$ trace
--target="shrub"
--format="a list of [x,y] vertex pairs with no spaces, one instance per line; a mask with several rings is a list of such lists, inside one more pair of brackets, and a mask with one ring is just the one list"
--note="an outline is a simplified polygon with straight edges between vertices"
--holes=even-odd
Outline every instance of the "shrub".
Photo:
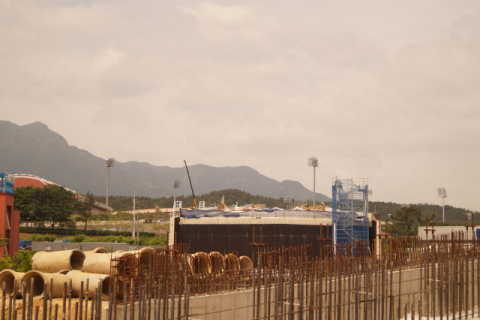
[[12,267],[12,262],[10,258],[8,257],[4,257],[6,258],[0,258],[0,271],[7,269],[11,269]]
[[166,246],[167,244],[167,239],[163,237],[154,237],[152,238],[140,237],[140,244],[142,245],[161,246]]
[[16,271],[17,272],[27,272],[31,270],[32,270],[32,256],[38,251],[24,250],[19,250],[13,259],[13,264],[12,269]]
[[76,235],[72,238],[72,242],[82,242],[84,241],[86,237],[85,234],[74,234]]
[[58,238],[54,235],[50,234],[46,234],[44,237],[44,241],[54,241]]
[[43,241],[41,242],[45,241],[45,240],[44,236],[38,235],[39,234],[34,234],[30,237],[30,241]]

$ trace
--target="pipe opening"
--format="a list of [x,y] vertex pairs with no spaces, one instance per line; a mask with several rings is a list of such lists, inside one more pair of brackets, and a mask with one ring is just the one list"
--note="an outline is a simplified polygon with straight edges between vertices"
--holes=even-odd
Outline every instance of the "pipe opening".
[[27,292],[30,293],[32,288],[31,283],[31,279],[34,279],[33,290],[33,296],[43,296],[45,283],[44,279],[40,274],[32,272],[33,273],[26,274],[23,279],[23,280],[27,285]]
[[106,278],[102,280],[102,294],[105,300],[105,296],[107,297],[107,301],[108,299],[110,283],[110,277],[106,277]]
[[[12,273],[5,273],[1,275],[0,276],[0,288],[4,287],[3,286],[3,283],[5,283],[6,293],[10,295],[11,294],[13,293],[13,289],[14,285],[15,277]],[[17,283],[17,286],[21,285],[19,284],[21,283]]]
[[70,263],[72,270],[77,270],[81,271],[84,269],[83,268],[85,257],[84,253],[80,251],[75,251],[72,251],[72,255],[70,257]]

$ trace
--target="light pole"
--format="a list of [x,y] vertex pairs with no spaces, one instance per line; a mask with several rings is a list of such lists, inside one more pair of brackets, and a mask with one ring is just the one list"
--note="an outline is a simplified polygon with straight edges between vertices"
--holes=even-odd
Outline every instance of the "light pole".
[[312,167],[313,167],[313,206],[317,205],[315,203],[315,168],[318,167],[318,159],[315,157],[310,157],[308,160],[308,165]]
[[284,198],[283,202],[287,205],[287,210],[291,209],[291,205],[293,201],[291,200],[293,199],[288,198]]
[[445,223],[445,217],[444,204],[444,200],[447,196],[445,188],[438,188],[438,195],[441,199],[442,197],[443,214],[443,223]]
[[107,174],[107,183],[106,200],[106,205],[108,206],[109,188],[109,171],[110,167],[113,167],[115,162],[115,158],[108,158],[110,159],[106,160]]
[[180,187],[180,183],[181,184],[179,180],[175,180],[173,183],[174,193],[174,201],[173,210],[174,212],[173,213],[175,217],[176,205],[176,189]]

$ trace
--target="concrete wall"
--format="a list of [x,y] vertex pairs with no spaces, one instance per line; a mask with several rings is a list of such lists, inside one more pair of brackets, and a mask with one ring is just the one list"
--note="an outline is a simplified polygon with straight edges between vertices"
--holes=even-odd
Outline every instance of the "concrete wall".
[[[461,231],[466,233],[464,234],[467,234],[467,230],[465,226],[433,226],[434,230],[435,230],[434,234],[436,239],[439,239],[441,235],[451,235],[452,232],[456,232]],[[428,236],[426,235],[425,226],[419,226],[418,229],[418,236],[423,240],[431,240],[432,238],[432,233],[431,231],[428,232]],[[475,226],[473,234],[472,232],[472,227],[468,228],[468,240],[476,239],[476,230],[480,228],[476,227]],[[432,228],[430,227],[429,227],[429,231]]]
[[[253,318],[253,292],[251,289],[244,291],[237,291],[221,294],[197,296],[191,297],[189,301],[189,319],[228,320],[241,320]],[[393,283],[392,287],[393,291],[395,316],[396,317],[398,305],[402,306],[401,311],[402,318],[404,316],[403,305],[408,302],[413,302],[418,303],[420,296],[420,269],[401,270],[401,280],[402,278],[401,292],[402,296],[400,302],[398,297],[399,289],[399,271],[393,272]],[[323,285],[324,301],[323,305],[324,309],[323,318],[326,319],[327,313],[327,302],[329,282],[324,280]],[[274,312],[274,307],[275,288],[271,287],[271,316]],[[122,320],[124,315],[124,307],[122,306],[117,308],[117,320]],[[351,289],[350,294],[352,318],[355,298],[355,291]],[[358,297],[360,301],[364,301],[366,297],[364,292],[360,292]],[[298,285],[294,285],[295,298],[298,298]],[[260,290],[261,304],[264,300],[264,289]],[[264,306],[260,305],[260,317],[264,316]],[[138,320],[138,304],[135,305],[136,311],[134,320]],[[364,303],[360,304],[359,312],[363,314]],[[107,319],[108,307],[103,312],[104,319]],[[387,289],[386,296],[390,295],[390,285],[387,285]],[[387,283],[390,283],[390,271],[387,274]],[[298,309],[298,300],[293,302],[297,311]],[[336,281],[332,280],[332,288],[336,288]],[[426,283],[432,284],[432,281],[428,281],[424,280],[423,285]],[[304,312],[304,319],[307,319],[308,312]],[[364,278],[358,278],[361,284]],[[185,302],[182,299],[182,311]],[[175,319],[178,311],[175,308]],[[379,303],[381,299],[379,297],[376,301]],[[305,302],[305,309],[309,303]],[[288,311],[288,303],[284,303],[287,308]],[[418,312],[417,305],[415,305],[416,312]],[[332,309],[335,304],[332,300]],[[437,311],[440,305],[437,302]],[[152,319],[153,317],[153,304],[152,306]],[[373,301],[371,301],[371,307],[373,307]],[[369,293],[370,298],[373,293]],[[380,297],[380,291],[377,296]],[[476,289],[474,294],[477,295]],[[390,300],[387,296],[385,299]],[[128,306],[126,311],[129,312]],[[470,261],[470,269],[472,266]]]
[[111,250],[113,247],[113,251],[121,250],[128,251],[130,250],[130,246],[125,243],[100,243],[90,242],[92,243],[84,242],[80,243],[66,242],[42,242],[32,241],[32,250],[39,251],[58,251],[65,250],[78,249],[83,251],[87,251],[100,247],[108,248],[106,249]]

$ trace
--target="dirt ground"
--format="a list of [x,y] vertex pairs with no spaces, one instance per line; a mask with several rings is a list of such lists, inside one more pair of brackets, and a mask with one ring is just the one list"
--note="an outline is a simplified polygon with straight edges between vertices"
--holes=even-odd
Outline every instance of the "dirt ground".
[[[55,309],[55,305],[58,304],[58,311],[57,320],[62,319],[63,313],[63,298],[56,298],[52,300],[52,306],[51,319],[54,320]],[[35,310],[38,305],[39,309],[39,319],[42,319],[43,309],[43,299],[41,300],[33,300],[33,310],[32,319],[35,319]],[[22,299],[16,299],[16,305],[17,319],[22,319],[23,301]],[[76,304],[80,300],[77,298],[71,298],[71,309],[70,318],[73,319],[75,318],[75,310]],[[86,318],[85,309],[85,301],[83,307],[83,319],[90,319],[91,313],[91,309],[93,300],[88,300],[88,318]],[[6,300],[6,318],[8,318],[9,311],[8,300]],[[102,309],[108,307],[108,301],[102,301]],[[48,300],[47,309],[47,320],[48,318],[49,306],[49,302]],[[68,298],[66,301],[68,309]],[[65,317],[67,320],[68,311]],[[28,315],[28,310],[26,310],[26,315]]]

